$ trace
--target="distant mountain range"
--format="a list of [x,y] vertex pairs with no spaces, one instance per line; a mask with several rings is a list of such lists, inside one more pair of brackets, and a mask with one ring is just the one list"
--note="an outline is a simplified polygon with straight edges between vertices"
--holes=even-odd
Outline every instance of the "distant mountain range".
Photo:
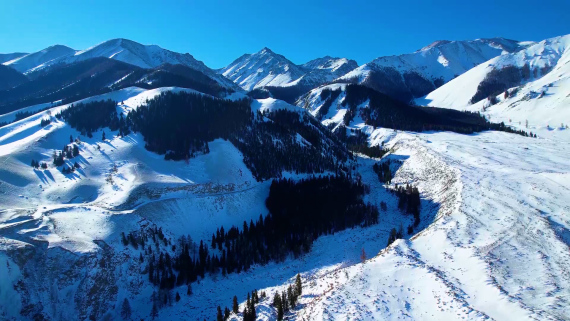
[[[34,53],[12,53],[0,55],[3,66],[0,70],[0,112],[7,112],[33,104],[76,98],[132,86],[155,88],[162,86],[174,86],[190,88],[216,96],[222,96],[236,92],[249,93],[254,98],[275,98],[298,104],[306,104],[297,100],[318,87],[333,84],[358,84],[368,87],[402,102],[459,109],[474,105],[481,110],[482,99],[506,89],[533,82],[549,72],[564,67],[566,36],[550,39],[539,43],[518,41],[501,38],[481,39],[465,41],[437,41],[412,53],[382,57],[360,66],[354,60],[327,56],[315,59],[303,64],[296,64],[266,47],[256,53],[243,55],[224,68],[213,70],[189,54],[170,51],[155,45],[143,45],[127,39],[113,39],[83,50],[77,50],[61,45],[55,45]],[[512,71],[515,66],[528,74],[526,64],[531,68],[532,78],[521,76],[514,80],[503,81],[498,87],[490,84],[490,79],[498,75],[504,79],[509,71],[499,72],[505,68]],[[566,71],[557,77],[565,79]],[[523,97],[533,95],[524,91]],[[530,91],[542,91],[533,87]]]

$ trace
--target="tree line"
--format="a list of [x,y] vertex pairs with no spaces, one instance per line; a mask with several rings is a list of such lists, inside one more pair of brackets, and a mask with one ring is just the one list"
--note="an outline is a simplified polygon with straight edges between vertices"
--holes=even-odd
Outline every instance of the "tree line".
[[[141,250],[139,260],[150,282],[158,288],[156,296],[162,305],[171,301],[170,290],[185,285],[189,288],[187,294],[191,295],[191,283],[208,274],[214,275],[220,273],[224,276],[230,273],[238,273],[248,270],[252,265],[283,261],[290,256],[297,257],[310,251],[312,244],[318,237],[358,226],[369,226],[378,222],[378,209],[373,205],[364,203],[363,196],[370,191],[364,184],[339,175],[335,176],[314,177],[298,181],[286,179],[276,179],[272,182],[266,204],[269,212],[264,218],[261,214],[257,221],[244,222],[241,228],[233,226],[226,231],[222,225],[212,236],[211,244],[202,240],[198,243],[193,241],[191,237],[182,237],[174,243],[163,233],[162,229],[155,226],[148,226],[121,236],[122,244]],[[281,297],[281,307],[285,312],[294,306],[298,295],[288,294]]]

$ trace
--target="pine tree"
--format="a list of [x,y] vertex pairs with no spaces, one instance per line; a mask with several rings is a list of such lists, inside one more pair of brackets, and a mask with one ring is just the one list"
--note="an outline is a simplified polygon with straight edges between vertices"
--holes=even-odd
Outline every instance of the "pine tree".
[[300,274],[297,274],[295,284],[295,291],[297,296],[300,296],[302,293],[302,283]]
[[387,246],[391,245],[397,238],[397,232],[395,228],[392,228],[390,231],[388,242]]
[[279,321],[283,320],[284,314],[283,304],[281,303],[281,299],[278,293],[276,293],[274,298],[274,302],[277,301],[277,304],[275,305],[277,310],[277,320]]
[[131,318],[132,311],[128,300],[129,299],[125,298],[122,304],[121,309],[121,317],[125,320],[127,320]]
[[224,320],[225,320],[229,319],[230,313],[230,311],[228,307],[225,307],[224,312]]
[[176,297],[175,298],[176,302],[179,302],[181,298],[178,292],[176,292]]
[[257,319],[256,314],[255,306],[252,302],[252,308],[251,306],[250,312],[249,319],[253,321],[255,321]]
[[361,254],[360,258],[362,263],[363,262],[366,261],[367,258],[364,248],[362,248]]
[[289,305],[291,308],[292,310],[295,306],[296,301],[296,297],[294,294],[293,288],[290,284],[287,289],[287,296],[289,301]]
[[102,141],[105,141],[106,139],[105,133],[103,130],[102,135]]
[[221,308],[219,305],[217,308],[217,318],[216,316],[217,321],[223,321],[223,317]]
[[283,291],[281,295],[281,304],[284,312],[288,312],[289,310],[289,304],[286,291]]
[[232,311],[237,314],[238,312],[239,307],[238,303],[237,296],[234,296],[233,298],[232,307]]

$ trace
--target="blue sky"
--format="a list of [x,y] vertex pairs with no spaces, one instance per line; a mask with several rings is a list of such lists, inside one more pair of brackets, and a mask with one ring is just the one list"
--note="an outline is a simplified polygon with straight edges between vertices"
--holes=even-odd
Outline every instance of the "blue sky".
[[255,52],[266,46],[297,63],[303,63],[311,59],[327,55],[353,58],[361,65],[379,56],[412,52],[436,40],[460,40],[500,36],[520,40],[538,40],[570,33],[570,0],[529,1],[525,0],[433,1],[428,0],[392,1],[369,0],[321,1],[213,1],[106,1],[25,1],[2,0],[0,4],[0,53],[20,51],[33,52],[54,44],[63,44],[80,50],[112,38],[126,38],[145,44],[156,44],[173,51],[188,52],[212,68],[223,67],[243,54]]

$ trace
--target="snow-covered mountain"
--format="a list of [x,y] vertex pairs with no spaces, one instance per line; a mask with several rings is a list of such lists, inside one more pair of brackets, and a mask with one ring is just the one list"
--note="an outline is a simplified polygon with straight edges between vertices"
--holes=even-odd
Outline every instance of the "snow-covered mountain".
[[20,72],[25,74],[38,67],[44,65],[54,63],[62,58],[70,56],[76,53],[76,50],[62,45],[54,45],[40,51],[33,53],[28,54],[3,63],[3,64],[11,67]]
[[296,84],[314,87],[321,84],[329,82],[349,72],[358,67],[358,65],[356,61],[345,58],[337,58],[326,56],[325,57],[312,60],[302,65],[302,67],[308,71],[307,73],[290,85]]
[[0,54],[0,64],[2,64],[8,61],[15,60],[13,59],[19,58],[28,54],[29,53],[9,53],[5,54]]
[[264,48],[260,51],[253,54],[246,54],[237,59],[226,67],[219,70],[219,72],[236,83],[244,89],[248,91],[258,88],[268,86],[311,86],[315,87],[319,85],[332,80],[357,67],[357,62],[344,58],[333,58],[328,56],[312,60],[305,64],[301,65],[296,65],[283,56],[275,53],[268,48]]
[[480,39],[469,41],[437,41],[413,53],[394,56],[379,57],[371,62],[361,66],[341,77],[336,81],[343,82],[351,82],[364,84],[376,90],[403,101],[407,102],[414,98],[423,96],[470,69],[483,62],[500,55],[515,52],[532,43],[526,42],[519,42],[502,38],[493,38],[491,39]]
[[570,49],[570,35],[544,40],[518,52],[497,57],[479,65],[422,98],[416,100],[416,104],[483,112],[498,121],[529,122],[545,127],[558,128],[561,123],[565,125],[570,123]]
[[183,54],[167,50],[155,45],[143,45],[133,41],[125,39],[112,39],[99,44],[84,50],[76,51],[70,48],[59,45],[50,47],[36,53],[28,54],[26,56],[4,63],[25,74],[37,73],[55,65],[70,64],[95,58],[109,58],[147,69],[154,68],[164,64],[169,64],[173,65],[180,64],[194,69],[205,74],[216,81],[224,87],[239,91],[239,87],[227,79],[219,75],[214,71],[206,66],[203,62],[197,60],[191,55],[187,53]]
[[253,54],[245,54],[237,59],[226,67],[218,71],[227,78],[233,81],[245,90],[249,91],[255,88],[266,86],[280,86],[291,82],[299,78],[305,73],[303,69],[293,63],[283,56],[275,53],[268,48],[264,48],[260,51]]

